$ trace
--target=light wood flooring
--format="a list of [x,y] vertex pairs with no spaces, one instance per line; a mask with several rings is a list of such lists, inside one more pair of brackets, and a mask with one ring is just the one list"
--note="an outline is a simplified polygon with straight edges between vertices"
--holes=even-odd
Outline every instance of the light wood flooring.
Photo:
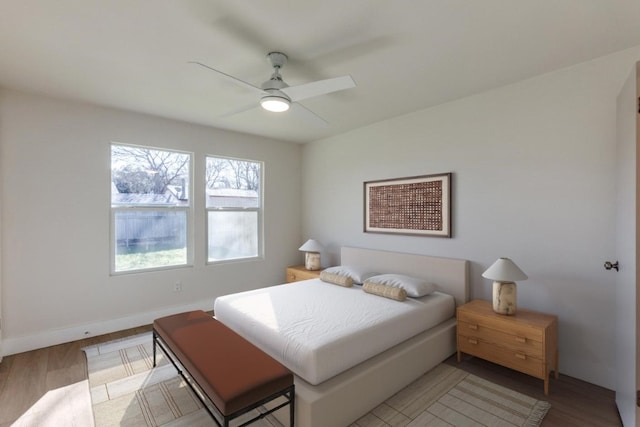
[[[141,327],[5,357],[0,364],[0,427],[8,427],[24,413],[48,391],[81,381],[87,378],[86,358],[81,348],[99,343],[121,338],[150,330],[150,326]],[[476,358],[465,356],[459,364],[453,355],[445,362],[483,378],[541,400],[549,401],[552,406],[543,422],[542,427],[609,427],[619,427],[621,423],[614,401],[614,392],[564,375],[557,380],[551,379],[549,396],[544,395],[542,381]]]
[[151,326],[146,326],[90,338],[4,357],[0,365],[0,427],[8,427],[49,391],[87,379],[87,368],[86,357],[81,349],[88,346],[117,339],[151,330]]

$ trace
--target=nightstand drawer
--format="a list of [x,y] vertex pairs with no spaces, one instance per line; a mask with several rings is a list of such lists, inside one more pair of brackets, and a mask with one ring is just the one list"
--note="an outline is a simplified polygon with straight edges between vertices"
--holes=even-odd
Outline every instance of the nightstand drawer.
[[494,312],[491,301],[473,300],[457,308],[457,359],[460,363],[462,353],[470,354],[544,380],[544,392],[548,395],[549,373],[553,371],[558,379],[558,316],[521,309],[512,315],[505,315]]
[[492,345],[528,355],[537,358],[542,359],[543,353],[542,342],[533,340],[525,335],[518,335],[507,331],[492,329],[481,323],[470,323],[466,321],[458,320],[458,334],[465,337],[478,339]]
[[[486,328],[494,330],[505,330],[505,323],[504,321],[508,319],[499,318],[492,318],[467,312],[462,310],[458,312],[458,321],[467,323],[473,325],[478,325],[478,328]],[[515,336],[525,338],[530,341],[543,342],[543,330],[539,328],[533,328],[523,324],[519,324],[516,322],[511,322],[508,326],[509,333]]]
[[286,268],[286,282],[288,283],[305,280],[319,278],[321,271],[319,270],[307,270],[302,266],[294,266]]
[[523,352],[516,351],[487,343],[477,338],[471,337],[459,337],[458,342],[458,350],[499,364],[539,378],[545,378],[545,368],[542,360],[531,356]]

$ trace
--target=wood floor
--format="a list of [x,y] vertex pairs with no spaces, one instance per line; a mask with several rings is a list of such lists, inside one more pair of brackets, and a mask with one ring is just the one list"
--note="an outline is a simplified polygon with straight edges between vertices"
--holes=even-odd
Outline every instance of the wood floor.
[[87,368],[86,357],[81,349],[88,346],[117,339],[151,330],[151,326],[146,326],[90,338],[9,356],[4,357],[0,365],[0,427],[8,427],[49,391],[87,379]]
[[[24,413],[48,391],[81,381],[87,378],[86,358],[80,348],[116,339],[150,330],[150,326],[147,326],[91,338],[5,357],[0,365],[0,427],[8,427]],[[551,408],[543,422],[542,427],[609,427],[622,426],[614,401],[614,392],[564,375],[557,380],[551,379],[549,396],[544,395],[542,381],[476,358],[465,356],[459,364],[453,355],[444,362],[481,377],[525,394],[551,403]]]

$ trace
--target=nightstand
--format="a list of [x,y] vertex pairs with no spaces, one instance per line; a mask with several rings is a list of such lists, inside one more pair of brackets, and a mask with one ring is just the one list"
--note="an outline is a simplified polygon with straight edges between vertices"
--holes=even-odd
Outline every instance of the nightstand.
[[474,300],[457,308],[457,358],[459,363],[463,352],[544,380],[544,393],[548,395],[550,371],[554,371],[556,380],[558,376],[558,325],[557,316],[520,309],[513,315],[503,315],[493,312],[491,301]]
[[293,266],[287,267],[286,272],[286,282],[289,283],[304,280],[319,278],[321,270],[307,270],[303,264],[298,266]]

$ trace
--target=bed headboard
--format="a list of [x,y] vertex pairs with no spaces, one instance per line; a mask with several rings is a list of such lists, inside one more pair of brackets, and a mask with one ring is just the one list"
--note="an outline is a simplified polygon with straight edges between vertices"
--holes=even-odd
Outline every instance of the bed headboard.
[[414,254],[350,247],[341,247],[341,264],[364,267],[373,272],[384,273],[395,273],[409,275],[426,279],[434,283],[438,290],[454,296],[457,306],[464,304],[469,298],[469,292],[468,261],[461,259],[445,258]]

